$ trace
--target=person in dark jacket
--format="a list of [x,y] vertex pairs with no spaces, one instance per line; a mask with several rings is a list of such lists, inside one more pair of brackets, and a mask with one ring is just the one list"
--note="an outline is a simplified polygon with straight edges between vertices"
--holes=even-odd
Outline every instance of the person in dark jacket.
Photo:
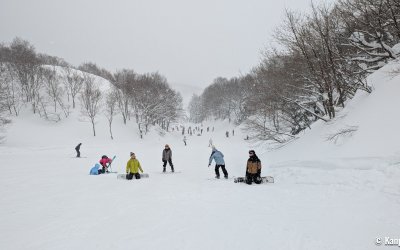
[[249,153],[249,158],[247,162],[246,173],[246,183],[250,185],[253,182],[257,184],[260,184],[261,182],[261,162],[254,150],[250,150]]
[[162,153],[163,168],[163,172],[166,172],[166,168],[167,162],[168,162],[171,168],[171,172],[174,172],[174,167],[172,161],[172,152],[168,144],[167,145],[166,143],[165,148]]
[[82,144],[83,143],[79,143],[75,148],[76,152],[77,152],[77,156],[75,156],[79,158],[80,156],[80,148]]

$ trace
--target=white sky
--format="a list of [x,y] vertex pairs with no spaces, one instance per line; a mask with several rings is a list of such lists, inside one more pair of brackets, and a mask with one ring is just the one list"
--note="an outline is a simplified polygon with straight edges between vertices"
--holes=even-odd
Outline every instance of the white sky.
[[[29,41],[36,47],[37,51],[60,57],[75,65],[89,60],[113,72],[118,69],[129,68],[141,73],[158,71],[165,76],[171,84],[185,84],[204,87],[210,84],[215,77],[222,76],[228,78],[246,73],[259,62],[261,51],[271,43],[273,30],[282,22],[285,7],[296,10],[308,10],[310,5],[310,0],[243,0],[239,1],[231,0],[114,0],[110,1],[100,0],[71,0],[67,1],[51,0],[0,0],[0,42],[9,43],[14,37],[18,36]],[[314,0],[315,3],[323,0]]]

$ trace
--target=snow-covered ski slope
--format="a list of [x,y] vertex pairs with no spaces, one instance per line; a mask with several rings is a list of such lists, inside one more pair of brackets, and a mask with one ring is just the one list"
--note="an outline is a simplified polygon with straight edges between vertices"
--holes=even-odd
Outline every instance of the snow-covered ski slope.
[[[316,249],[380,249],[375,244],[377,237],[400,238],[400,141],[398,130],[400,126],[399,108],[400,76],[391,79],[387,74],[395,65],[389,65],[370,77],[369,81],[375,89],[372,94],[359,93],[334,121],[327,123],[317,122],[296,141],[280,150],[267,152],[262,148],[255,148],[263,163],[263,175],[275,176],[275,184],[254,185],[236,184],[231,180],[214,180],[214,167],[207,167],[211,150],[208,146],[209,138],[224,153],[227,169],[231,177],[244,175],[248,149],[253,148],[243,138],[247,135],[236,127],[234,137],[225,138],[225,131],[232,133],[233,126],[227,123],[203,124],[203,136],[188,136],[188,146],[184,146],[180,132],[172,132],[162,137],[154,130],[141,141],[133,121],[123,126],[121,117],[116,117],[114,127],[114,140],[110,140],[105,118],[101,117],[96,127],[97,136],[93,138],[90,124],[83,121],[78,112],[74,112],[69,119],[56,123],[49,123],[25,111],[8,128],[6,141],[0,145],[0,249],[297,249],[311,250]],[[112,166],[113,170],[123,174],[130,152],[135,152],[149,178],[136,181],[117,180],[116,174],[93,176],[88,175],[90,168],[105,154],[118,156]],[[175,168],[180,174],[162,174],[161,152],[167,142],[172,149]],[[357,126],[351,137],[339,138],[336,144],[325,141],[326,137],[344,128]],[[82,141],[81,153],[84,158],[76,159],[73,148]],[[206,132],[207,126],[216,127],[214,132]]]

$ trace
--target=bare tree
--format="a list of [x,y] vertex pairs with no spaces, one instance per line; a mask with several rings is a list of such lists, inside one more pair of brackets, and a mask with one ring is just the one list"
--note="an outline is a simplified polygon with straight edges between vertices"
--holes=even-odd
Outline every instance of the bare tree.
[[203,103],[201,97],[195,94],[192,97],[188,107],[189,115],[189,119],[191,122],[198,123],[202,122],[206,118],[203,106]]
[[104,113],[108,121],[110,135],[111,137],[111,139],[113,139],[112,126],[113,117],[114,117],[116,113],[115,113],[117,105],[118,99],[117,101],[118,95],[118,91],[119,90],[115,89],[108,94],[107,93],[106,100],[106,104],[105,108]]
[[13,115],[18,116],[21,106],[22,106],[21,93],[19,86],[14,79],[12,74],[6,66],[6,63],[2,62],[0,62],[0,84],[1,92],[0,90],[1,97],[0,97],[2,104],[6,107],[10,114],[15,114]]
[[37,85],[35,81],[36,75],[40,69],[40,63],[36,55],[34,47],[27,41],[23,40],[19,38],[15,38],[10,46],[10,50],[9,65],[15,73],[21,85],[26,98],[27,102],[31,101],[34,97]]
[[400,53],[392,47],[400,42],[400,6],[397,0],[340,0],[336,6],[335,11],[340,15],[343,25],[344,35],[347,40],[347,46],[352,46],[352,52],[351,59],[363,66],[364,70],[371,72],[381,67],[389,60],[400,57]]
[[334,133],[329,135],[326,137],[326,141],[331,141],[336,144],[337,144],[339,140],[345,138],[353,136],[354,133],[358,130],[358,126],[347,126]]
[[75,98],[82,88],[84,80],[85,80],[83,76],[78,72],[68,67],[63,67],[64,73],[64,83],[66,87],[68,95],[71,95],[73,104],[73,108],[75,109]]
[[129,70],[125,69],[115,73],[113,77],[114,81],[114,85],[117,86],[117,87],[119,91],[117,92],[118,108],[121,113],[123,118],[124,124],[126,124],[130,114],[130,104],[132,99],[132,95],[134,91],[134,87],[137,75],[133,70]]
[[96,86],[94,82],[94,78],[86,74],[85,78],[83,90],[80,96],[80,100],[82,109],[82,114],[90,119],[92,126],[94,136],[96,136],[95,125],[95,119],[97,115],[99,112],[101,103],[100,103],[102,95],[100,89]]
[[57,103],[60,102],[61,97],[63,92],[59,79],[57,75],[57,72],[54,66],[53,67],[44,69],[43,75],[47,94],[51,99],[53,103],[54,107],[54,111],[56,114],[57,110]]

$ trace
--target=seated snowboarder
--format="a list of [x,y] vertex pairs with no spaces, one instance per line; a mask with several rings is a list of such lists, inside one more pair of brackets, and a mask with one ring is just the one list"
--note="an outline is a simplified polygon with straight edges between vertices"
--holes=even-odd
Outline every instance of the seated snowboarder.
[[97,175],[101,173],[100,168],[101,170],[101,165],[98,163],[96,163],[95,166],[90,169],[90,173],[88,174],[93,175]]
[[126,167],[126,179],[131,180],[134,175],[136,179],[140,179],[141,177],[138,171],[139,169],[143,174],[143,171],[139,162],[136,158],[134,153],[132,152],[130,152],[130,157],[131,157],[128,161]]
[[227,180],[228,176],[228,173],[226,169],[225,168],[224,155],[213,146],[212,147],[212,151],[211,155],[209,159],[209,163],[208,167],[210,166],[213,159],[214,159],[215,163],[216,163],[215,168],[216,177],[214,178],[220,179],[219,168],[221,168],[224,174],[224,176]]
[[113,160],[109,158],[105,155],[103,155],[99,162],[103,168],[99,169],[99,174],[103,173],[108,172],[108,168],[112,161]]
[[166,168],[167,162],[168,162],[171,168],[171,171],[174,172],[174,167],[172,163],[172,152],[168,144],[167,145],[166,143],[165,148],[162,153],[163,168],[163,172],[166,172]]
[[250,150],[249,153],[249,158],[247,162],[246,173],[246,183],[250,185],[253,182],[257,184],[260,184],[261,182],[261,162],[259,158],[257,156],[254,150]]

